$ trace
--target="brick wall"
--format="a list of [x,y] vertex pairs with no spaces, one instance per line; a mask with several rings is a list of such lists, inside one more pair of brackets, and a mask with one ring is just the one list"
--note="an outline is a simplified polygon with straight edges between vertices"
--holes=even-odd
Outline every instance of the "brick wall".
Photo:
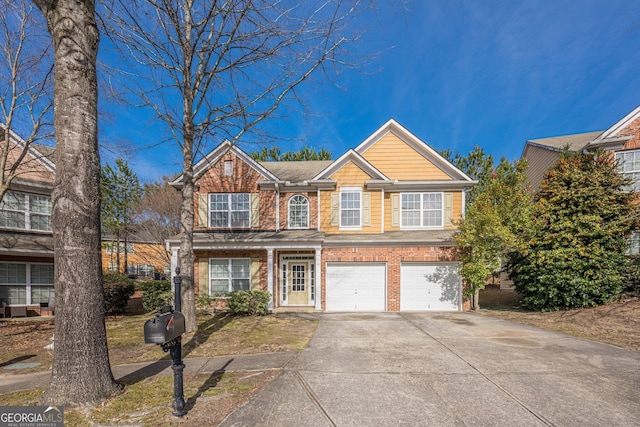
[[619,132],[618,136],[632,136],[632,139],[625,143],[624,149],[640,149],[640,118],[638,118],[632,122]]
[[[234,154],[230,152],[223,156],[217,164],[206,171],[196,182],[198,189],[194,194],[194,201],[195,229],[202,229],[198,225],[198,206],[199,202],[198,198],[200,194],[217,193],[259,193],[259,224],[257,229],[264,230],[275,230],[275,191],[260,191],[257,183],[264,180],[264,177],[254,169],[240,159]],[[225,161],[233,161],[233,174],[230,176],[225,176],[224,171],[224,165]]]

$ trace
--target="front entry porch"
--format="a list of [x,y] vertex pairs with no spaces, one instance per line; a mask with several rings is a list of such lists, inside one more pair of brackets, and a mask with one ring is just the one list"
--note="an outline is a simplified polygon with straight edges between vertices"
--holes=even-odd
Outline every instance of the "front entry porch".
[[282,254],[279,258],[279,307],[314,307],[316,304],[316,257],[311,254],[307,255],[303,254]]

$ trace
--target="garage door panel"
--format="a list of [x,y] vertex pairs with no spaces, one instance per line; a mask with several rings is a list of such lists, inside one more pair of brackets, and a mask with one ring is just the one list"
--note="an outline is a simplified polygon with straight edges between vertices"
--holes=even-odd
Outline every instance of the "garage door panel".
[[326,311],[384,311],[386,307],[386,265],[378,263],[329,263],[327,267],[326,288]]
[[459,310],[461,295],[461,280],[459,272],[459,264],[402,264],[401,269],[401,310],[405,311],[418,310],[439,310],[446,311]]

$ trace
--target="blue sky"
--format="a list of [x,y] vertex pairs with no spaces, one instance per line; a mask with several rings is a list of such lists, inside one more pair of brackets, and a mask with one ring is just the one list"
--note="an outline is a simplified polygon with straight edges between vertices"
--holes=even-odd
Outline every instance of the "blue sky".
[[[511,160],[520,157],[525,140],[606,129],[640,104],[640,2],[615,0],[528,0],[518,1],[480,0],[427,0],[408,3],[405,12],[390,1],[382,1],[377,11],[361,23],[367,31],[357,49],[362,53],[380,52],[364,72],[344,70],[330,82],[318,79],[304,90],[309,117],[295,109],[287,110],[265,125],[283,137],[277,145],[284,151],[299,149],[306,145],[331,151],[335,158],[359,144],[390,118],[394,118],[418,137],[436,149],[446,148],[466,154],[477,144],[496,158],[504,156]],[[179,172],[181,160],[177,150],[167,145],[138,151],[127,159],[144,182]],[[154,142],[153,131],[141,125],[145,116],[129,107],[112,111],[120,127],[130,129],[126,139],[135,144]],[[243,145],[239,145],[248,152],[258,148]],[[103,154],[107,161],[118,153]]]

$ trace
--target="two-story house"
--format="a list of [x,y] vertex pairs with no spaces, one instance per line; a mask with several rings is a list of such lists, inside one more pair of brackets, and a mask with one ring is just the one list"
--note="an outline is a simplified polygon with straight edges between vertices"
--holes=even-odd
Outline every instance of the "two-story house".
[[[50,225],[51,207],[51,193],[55,176],[55,166],[52,160],[54,150],[40,145],[30,145],[27,153],[17,169],[16,174],[0,204],[0,297],[8,307],[6,316],[27,315],[29,311],[40,312],[40,303],[47,303],[50,296],[54,294],[53,236]],[[17,135],[0,124],[0,136],[4,139],[5,132],[9,132],[9,142],[7,163],[10,167],[22,153],[25,142]]]
[[[267,289],[272,296],[273,307],[302,307],[325,311],[461,310],[469,304],[463,300],[459,258],[453,238],[457,222],[464,216],[465,192],[476,183],[394,120],[390,120],[359,145],[333,161],[277,162],[257,162],[236,146],[225,141],[194,166],[195,192],[195,225],[193,246],[195,258],[195,283],[197,291],[213,295],[243,289]],[[173,266],[178,262],[179,238],[167,240],[167,249],[172,252]],[[181,187],[182,177],[178,177],[172,184]]]
[[[526,172],[530,186],[533,191],[537,191],[546,171],[557,161],[561,152],[565,147],[572,151],[588,151],[600,148],[612,152],[618,162],[620,172],[624,177],[632,178],[633,182],[628,191],[640,191],[640,105],[606,130],[531,140],[526,141],[522,157],[527,159],[529,166]],[[628,251],[628,255],[640,255],[640,231],[636,231],[631,237]]]

